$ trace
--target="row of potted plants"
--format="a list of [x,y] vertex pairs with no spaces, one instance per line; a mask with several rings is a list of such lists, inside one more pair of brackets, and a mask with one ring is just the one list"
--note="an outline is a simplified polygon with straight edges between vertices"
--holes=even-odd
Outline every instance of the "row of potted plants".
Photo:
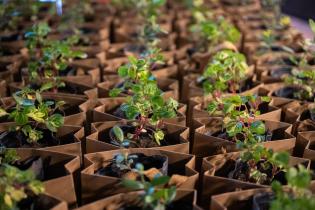
[[[178,1],[116,0],[107,5],[97,2],[83,1],[79,3],[70,1],[64,5],[64,15],[47,14],[52,5],[25,0],[36,9],[32,15],[23,13],[27,9],[11,2],[3,4],[4,32],[1,41],[3,72],[2,76],[4,89],[0,112],[1,122],[0,153],[0,193],[1,209],[171,209],[176,208],[199,209],[238,209],[241,204],[247,209],[277,209],[281,208],[314,209],[313,195],[308,189],[311,185],[313,164],[312,145],[312,103],[314,99],[312,68],[314,41],[305,39],[290,26],[289,18],[281,14],[278,1]],[[314,23],[310,20],[310,26],[315,34]],[[27,24],[29,20],[36,20],[35,24]],[[13,27],[11,20],[19,23]],[[238,190],[255,189],[247,191],[232,192]]]

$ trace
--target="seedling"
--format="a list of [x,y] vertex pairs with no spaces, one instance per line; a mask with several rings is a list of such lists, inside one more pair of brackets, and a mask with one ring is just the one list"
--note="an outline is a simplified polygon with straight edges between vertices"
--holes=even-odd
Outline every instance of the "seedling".
[[289,85],[293,85],[293,86],[297,87],[297,91],[294,92],[294,97],[300,100],[313,100],[314,98],[315,78],[315,74],[314,70],[310,69],[303,69],[297,70],[299,69],[293,69],[291,72],[292,74],[293,75],[285,78],[285,83]]
[[36,180],[34,174],[30,171],[22,171],[15,167],[4,164],[0,166],[0,204],[1,202],[0,209],[3,210],[7,210],[18,209],[18,203],[29,196],[39,195],[39,194],[44,192],[44,186],[40,181]]
[[155,126],[154,137],[158,145],[160,145],[160,141],[164,139],[164,134],[161,128],[162,124],[162,119],[175,117],[178,104],[178,102],[171,98],[166,101],[163,97],[163,92],[158,88],[156,80],[149,71],[149,63],[143,59],[137,59],[134,57],[129,57],[130,64],[120,67],[118,71],[119,76],[125,80],[123,87],[113,89],[110,94],[113,97],[119,95],[122,91],[127,91],[133,95],[127,97],[126,103],[121,107],[128,119],[137,119],[137,128],[134,134],[128,136],[129,139],[132,135],[132,140],[139,140],[140,133],[144,132],[148,124]]
[[140,190],[144,191],[140,199],[141,199],[142,209],[165,210],[167,206],[175,199],[176,193],[176,186],[166,187],[164,186],[170,181],[170,177],[157,174],[152,181],[146,181],[144,173],[144,166],[138,163],[133,171],[139,174],[140,178],[140,181],[131,180],[125,179],[122,182],[123,185],[129,189],[134,190]]
[[[246,142],[246,143],[239,141],[238,144],[239,148],[243,150],[240,157],[240,164],[244,164],[248,166],[248,167],[243,168],[242,165],[238,167],[236,165],[236,170],[238,169],[241,171],[234,171],[234,178],[241,179],[245,178],[242,175],[237,173],[243,172],[246,177],[244,181],[249,181],[254,183],[265,184],[270,184],[276,175],[280,172],[285,171],[288,166],[289,160],[289,154],[286,152],[274,152],[270,149],[268,149],[256,142],[256,143],[251,142],[251,143]],[[247,169],[244,171],[242,170]]]
[[16,107],[14,109],[11,113],[7,113],[3,110],[0,112],[9,116],[9,118],[14,120],[16,124],[11,130],[17,132],[22,132],[26,136],[28,143],[32,144],[36,144],[39,140],[43,138],[43,132],[39,129],[49,129],[52,133],[56,133],[58,128],[62,126],[64,122],[64,117],[60,114],[54,112],[61,108],[64,103],[62,100],[56,103],[52,101],[45,101],[43,100],[40,92],[27,88],[25,88],[20,91],[14,94],[13,95],[16,103]]
[[278,45],[276,42],[276,35],[274,34],[274,30],[270,29],[269,29],[262,32],[261,41],[262,41],[261,44],[260,48],[257,50],[256,54],[258,55],[262,55],[273,51],[274,49],[274,47],[276,47],[280,50],[291,54],[294,54],[294,50],[291,48],[287,46],[283,45]]
[[213,20],[206,19],[206,17],[200,13],[195,13],[195,21],[196,23],[191,26],[190,29],[193,33],[195,37],[195,40],[201,45],[197,48],[204,50],[202,51],[207,51],[218,45],[223,43],[224,42],[230,42],[234,44],[236,44],[240,39],[241,34],[240,33],[237,28],[223,17],[219,17],[217,20],[213,19]]
[[270,210],[286,209],[287,210],[294,210],[315,209],[315,199],[312,193],[309,189],[311,181],[311,175],[310,171],[306,169],[303,165],[299,165],[298,168],[292,167],[288,169],[286,173],[286,177],[288,184],[284,189],[279,182],[273,182],[272,187],[273,191],[275,194],[275,199],[271,203]]
[[262,121],[254,119],[260,114],[258,107],[262,102],[268,102],[271,100],[267,97],[259,97],[256,95],[248,95],[246,96],[236,95],[226,97],[222,98],[217,98],[217,101],[213,100],[208,106],[208,111],[210,115],[218,115],[223,117],[223,121],[222,130],[226,130],[229,137],[235,142],[241,141],[250,143],[253,142],[254,144],[258,142],[262,142],[267,140],[266,135],[266,129],[265,125]]
[[223,93],[229,92],[234,93],[240,92],[241,85],[240,83],[246,78],[248,71],[248,67],[246,63],[246,59],[243,54],[234,52],[229,50],[224,50],[217,53],[213,58],[206,68],[203,74],[199,79],[199,81],[203,81],[203,89],[205,94],[211,94],[214,98],[219,97]]
[[49,40],[47,36],[51,30],[46,23],[40,23],[33,26],[31,31],[28,32],[24,35],[27,39],[27,46],[29,50],[30,54],[30,60],[28,66],[28,70],[31,81],[35,83],[43,83],[43,81],[48,81],[42,84],[41,90],[48,90],[52,89],[56,93],[58,88],[66,85],[61,81],[59,76],[59,72],[66,70],[69,64],[73,59],[78,58],[86,58],[86,54],[79,51],[75,51],[71,50],[71,46],[73,46],[78,40],[78,38],[74,36],[67,39],[63,41],[55,40]]
[[130,171],[132,170],[132,166],[134,163],[134,159],[138,158],[137,157],[137,155],[129,155],[128,152],[124,152],[126,153],[121,153],[114,156],[113,160],[113,164],[117,167],[122,171],[126,170]]

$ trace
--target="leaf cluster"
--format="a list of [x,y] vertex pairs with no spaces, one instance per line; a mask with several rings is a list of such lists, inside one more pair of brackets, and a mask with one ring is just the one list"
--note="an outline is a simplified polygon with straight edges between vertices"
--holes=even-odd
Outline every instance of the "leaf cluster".
[[268,180],[273,180],[274,176],[278,173],[287,169],[289,161],[289,154],[286,152],[274,152],[273,150],[265,148],[265,147],[259,144],[249,144],[241,142],[238,142],[238,146],[247,148],[241,152],[240,158],[242,162],[247,163],[250,168],[249,179],[257,183],[268,183]]
[[196,12],[194,16],[196,21],[195,20],[196,23],[191,26],[190,29],[194,34],[196,36],[196,40],[206,45],[203,47],[207,47],[209,48],[205,50],[207,50],[226,41],[230,42],[234,44],[238,42],[240,39],[241,35],[238,29],[231,23],[223,17],[222,16],[216,19],[214,18],[210,19],[206,16],[199,12]]
[[248,69],[245,56],[243,54],[234,52],[230,50],[223,50],[214,55],[213,59],[208,65],[205,70],[203,74],[198,80],[203,81],[203,89],[205,94],[212,94],[216,92],[222,93],[230,91],[230,92],[235,93],[240,90],[240,83],[245,79],[247,75]]
[[5,164],[0,166],[0,210],[7,210],[16,209],[19,202],[24,199],[31,195],[38,195],[44,192],[44,186],[40,181],[36,180],[34,175],[32,171],[26,170],[28,171],[22,171],[15,167]]
[[54,112],[59,109],[64,105],[64,101],[60,101],[56,103],[53,101],[45,101],[43,100],[40,92],[27,88],[25,88],[20,91],[12,95],[15,100],[16,106],[12,112],[8,113],[2,109],[1,111],[2,115],[7,114],[9,118],[15,120],[16,125],[10,129],[16,131],[20,131],[26,136],[29,143],[35,143],[40,140],[43,136],[43,132],[38,128],[45,128],[49,129],[53,133],[57,132],[57,129],[62,126],[64,122],[64,117],[60,114]]
[[163,133],[158,127],[162,119],[175,117],[177,113],[178,102],[170,97],[167,101],[163,96],[163,92],[159,88],[156,80],[151,73],[149,69],[150,63],[147,59],[137,59],[134,57],[129,57],[129,64],[122,66],[118,69],[118,73],[125,81],[122,88],[115,88],[111,90],[110,95],[113,97],[118,95],[122,92],[127,90],[132,92],[132,95],[127,97],[127,101],[121,107],[128,119],[139,119],[140,132],[144,127],[148,123],[157,127],[154,137],[158,144],[164,137]]
[[265,125],[262,121],[254,119],[260,114],[258,109],[259,104],[270,101],[269,97],[260,97],[256,95],[247,95],[243,96],[239,95],[233,95],[221,98],[219,98],[210,102],[207,109],[210,115],[218,115],[223,117],[223,129],[225,129],[229,137],[233,137],[234,141],[241,140],[244,142],[252,143],[254,144],[259,142],[266,141],[265,134],[266,136],[266,129]]
[[292,75],[290,76],[285,78],[285,83],[288,85],[292,85],[298,87],[299,90],[294,92],[294,96],[299,99],[302,100],[313,100],[314,96],[315,80],[315,71],[312,69],[294,69],[291,71]]
[[115,156],[113,159],[113,164],[118,167],[121,171],[125,170],[129,170],[131,171],[133,167],[134,163],[134,159],[137,159],[138,156],[133,154],[129,155],[128,153],[120,153],[116,155]]
[[145,181],[144,169],[144,165],[137,163],[135,169],[132,170],[138,173],[141,179],[139,181],[124,179],[122,182],[123,185],[129,189],[134,190],[143,190],[144,192],[141,197],[142,205],[142,209],[165,210],[167,205],[171,203],[175,199],[176,193],[176,187],[174,186],[169,187],[165,187],[169,181],[170,177],[158,174],[150,181]]
[[303,165],[298,165],[298,168],[293,167],[289,168],[286,173],[286,178],[288,182],[288,186],[284,189],[279,182],[273,182],[272,187],[275,194],[275,199],[272,201],[270,209],[273,210],[283,209],[290,210],[306,210],[304,209],[310,210],[315,208],[315,201],[314,197],[309,189],[308,189],[310,185],[311,181],[311,175],[310,171],[306,169]]
[[86,58],[86,54],[79,51],[75,51],[70,48],[78,41],[78,37],[74,36],[70,37],[65,40],[51,40],[47,38],[47,36],[51,30],[47,23],[38,23],[33,26],[31,30],[26,33],[25,36],[27,40],[27,46],[29,50],[30,54],[30,60],[28,64],[28,70],[31,81],[41,81],[45,79],[49,81],[47,85],[46,83],[45,89],[57,88],[65,85],[59,78],[59,71],[64,71],[68,66],[71,61],[76,58]]

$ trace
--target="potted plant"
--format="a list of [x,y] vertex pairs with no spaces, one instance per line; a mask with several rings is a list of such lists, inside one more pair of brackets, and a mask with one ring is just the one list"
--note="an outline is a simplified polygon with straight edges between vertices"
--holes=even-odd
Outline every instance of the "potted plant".
[[289,134],[290,130],[290,125],[276,121],[272,121],[273,114],[260,115],[259,107],[262,107],[267,105],[270,99],[267,97],[260,97],[248,95],[244,96],[237,95],[233,95],[228,97],[219,98],[208,105],[208,110],[211,117],[206,117],[195,119],[194,124],[196,127],[193,138],[193,153],[199,157],[203,157],[211,155],[219,154],[223,151],[231,152],[239,149],[237,146],[237,142],[256,141],[263,143],[266,147],[278,150],[280,149],[279,144],[282,150],[292,150],[295,144],[295,138]]
[[0,175],[1,173],[0,184],[1,188],[0,193],[1,209],[5,210],[14,209],[29,209],[31,208],[35,210],[46,209],[55,209],[66,210],[67,208],[65,203],[51,196],[44,193],[44,187],[42,183],[36,179],[31,170],[23,171],[13,166],[3,163],[0,166]]
[[26,33],[27,42],[27,46],[29,50],[30,58],[27,69],[29,78],[32,83],[36,88],[40,88],[42,85],[42,89],[49,90],[51,89],[53,92],[57,92],[58,88],[65,87],[65,83],[62,80],[60,76],[70,75],[74,76],[77,74],[75,69],[71,69],[69,66],[69,62],[76,58],[85,58],[87,55],[79,51],[72,51],[71,46],[77,41],[76,37],[71,37],[64,41],[58,41],[50,40],[46,38],[51,29],[46,23],[41,23],[33,26],[32,30]]
[[[133,171],[137,164],[142,164],[144,168],[143,174],[146,180],[152,180],[156,175],[170,176],[170,185],[177,186],[178,189],[194,189],[199,174],[195,170],[194,165],[195,161],[194,156],[188,154],[184,154],[173,152],[154,149],[123,149],[129,146],[124,142],[119,150],[112,150],[110,151],[93,153],[85,155],[85,169],[81,172],[82,186],[82,198],[84,203],[85,203],[119,193],[121,193],[129,191],[119,184],[123,179],[140,180],[141,176]],[[92,180],[99,184],[95,185],[91,185]],[[185,168],[185,172],[181,170]],[[116,186],[113,188],[109,187],[111,186]]]
[[[2,134],[0,142],[3,147],[10,148],[30,147],[39,148],[48,147],[52,149],[53,148],[63,153],[80,154],[80,140],[83,136],[83,131],[79,125],[64,125],[64,119],[62,107],[64,103],[63,101],[44,100],[40,92],[25,87],[24,89],[14,94],[13,96],[15,100],[15,107],[11,109],[9,113],[2,109],[1,110],[1,116],[8,116],[8,118],[13,120],[13,122],[0,123],[0,129]],[[72,122],[70,118],[68,122]]]
[[[261,189],[244,190],[237,192],[226,193],[221,195],[217,195],[212,197],[212,203],[211,210],[222,210],[227,208],[232,210],[237,209],[237,205],[242,204],[248,206],[252,209],[258,210],[263,209],[277,209],[282,208],[305,209],[311,209],[314,205],[312,191],[307,188],[314,186],[310,178],[311,175],[310,171],[305,169],[302,165],[299,165],[298,168],[289,168],[285,178],[289,181],[287,186],[282,186],[278,182],[273,183],[272,189],[269,188]],[[229,203],[226,202],[228,199]]]
[[[2,137],[1,145],[8,147],[21,147],[25,145],[35,145],[39,144],[40,140],[44,140],[43,145],[58,144],[52,135],[48,135],[52,132],[53,133],[57,132],[57,129],[63,125],[64,119],[62,115],[55,112],[65,103],[61,101],[56,103],[49,101],[43,101],[40,91],[36,91],[26,88],[21,91],[14,94],[13,96],[16,102],[16,107],[11,113],[7,113],[5,110],[1,109],[1,116],[9,115],[9,118],[14,119],[16,125],[11,128],[11,132],[7,133]],[[15,141],[11,140],[14,136]],[[43,138],[45,134],[45,138]]]
[[[287,168],[296,166],[300,164],[305,164],[309,168],[309,161],[305,159],[302,159],[289,156],[289,154],[285,152],[275,152],[270,149],[268,149],[256,142],[248,142],[244,144],[240,144],[241,147],[246,149],[239,153],[235,152],[204,158],[203,163],[203,168],[205,172],[203,181],[202,202],[205,205],[209,205],[209,196],[216,195],[222,193],[235,191],[236,188],[241,189],[247,189],[262,188],[270,185],[274,181],[278,181],[284,185],[288,182],[285,178],[287,174]],[[220,185],[220,188],[214,187]],[[208,186],[214,186],[211,188]]]
[[[119,75],[108,75],[104,76],[104,82],[98,84],[97,89],[91,90],[86,92],[89,98],[93,98],[97,93],[98,98],[102,98],[111,96],[113,91],[110,89],[118,90],[118,87],[124,84],[128,80],[134,80],[134,78],[130,78],[128,79],[127,75],[121,75],[120,72],[129,69],[137,74],[140,72],[144,72],[152,77],[150,78],[157,81],[158,87],[164,91],[164,98],[171,97],[177,99],[178,97],[178,83],[175,79],[167,78],[167,76],[175,75],[177,72],[177,68],[158,68],[162,64],[163,66],[164,60],[162,54],[159,53],[159,49],[151,54],[142,55],[144,57],[137,58],[133,56],[129,56],[125,64],[119,65],[115,67],[115,71],[110,73]],[[121,96],[127,96],[131,94],[131,91],[120,91],[119,94]]]
[[[180,56],[180,52],[184,50],[186,51],[186,57],[187,61],[183,60],[181,64],[186,71],[202,72],[207,64],[212,55],[221,50],[228,49],[236,51],[241,48],[241,34],[233,24],[226,18],[219,14],[216,16],[220,16],[217,19],[215,15],[210,15],[204,11],[203,12],[204,7],[200,6],[193,10],[193,22],[184,27],[190,29],[190,31],[182,32],[180,35],[180,41],[184,46],[179,50],[178,57]],[[182,75],[186,75],[188,72],[182,72]]]
[[204,71],[201,75],[194,74],[184,77],[182,92],[182,100],[187,102],[189,98],[196,96],[200,96],[208,94],[214,94],[218,93],[219,95],[227,93],[241,93],[247,90],[254,88],[256,85],[253,79],[253,69],[247,65],[245,56],[243,54],[234,52],[230,50],[222,50],[215,54],[212,59],[208,64]]

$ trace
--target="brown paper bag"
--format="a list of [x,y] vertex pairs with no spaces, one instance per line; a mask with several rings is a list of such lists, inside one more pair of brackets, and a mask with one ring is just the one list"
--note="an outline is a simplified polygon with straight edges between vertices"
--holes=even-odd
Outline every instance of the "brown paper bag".
[[[231,192],[218,195],[212,196],[211,201],[211,205],[210,210],[228,210],[226,209],[233,210],[244,209],[248,208],[251,209],[253,196],[257,194],[268,192],[272,192],[273,191],[269,188],[262,188],[264,189],[259,189],[243,190],[235,192]],[[311,189],[314,194],[314,192],[315,185],[314,181],[311,184]]]
[[[84,135],[84,130],[82,127],[78,126],[65,125],[61,127],[60,127],[55,135],[60,141],[65,143],[60,145],[55,146],[51,146],[42,148],[36,148],[39,150],[43,150],[59,152],[65,154],[80,156],[81,156],[81,140],[83,139]],[[15,124],[14,122],[10,122],[8,123],[0,123],[0,133],[7,131],[11,128],[10,127],[14,126]]]
[[[216,176],[216,172],[223,167],[227,160],[231,159],[231,158],[235,160],[239,157],[240,153],[238,152],[230,153],[208,157],[203,159],[202,170],[205,171],[203,175],[202,191],[201,202],[203,207],[208,207],[210,202],[209,198],[214,195],[222,194],[223,193],[236,191],[241,189],[243,190],[247,189],[262,188],[269,187],[266,185],[262,185],[246,182],[219,176]],[[295,157],[291,156],[289,161],[290,166],[294,166],[300,164],[302,164],[309,168],[310,162],[309,160]]]
[[[212,155],[221,154],[225,150],[228,152],[237,151],[237,145],[231,141],[227,140],[217,137],[208,135],[209,130],[215,126],[221,127],[222,123],[222,118],[216,117],[209,117],[207,118],[200,118],[195,120],[195,125],[197,128],[195,131],[193,141],[192,153],[198,157],[196,158],[204,157]],[[293,148],[295,147],[296,138],[290,134],[291,125],[286,123],[278,122],[276,121],[264,120],[265,124],[267,130],[272,131],[274,136],[272,141],[268,141],[263,143],[265,147],[272,149],[276,151],[289,151],[293,152]]]
[[59,153],[57,152],[39,150],[28,148],[18,148],[16,150],[19,157],[21,161],[25,160],[31,157],[38,156],[42,158],[44,166],[44,173],[45,179],[43,181],[45,188],[45,193],[54,196],[59,199],[63,200],[67,202],[69,206],[75,206],[77,201],[76,191],[79,185],[74,181],[75,179],[74,174],[79,172],[81,166],[80,159],[78,156]]
[[100,167],[108,165],[114,156],[122,152],[129,152],[127,154],[142,153],[148,156],[154,155],[158,155],[165,156],[167,160],[162,170],[166,172],[169,177],[175,174],[185,176],[188,178],[183,182],[179,183],[178,189],[194,189],[199,175],[195,169],[195,159],[193,155],[179,153],[167,151],[152,149],[146,149],[134,148],[136,149],[120,150],[114,150],[103,152],[93,153],[85,155],[85,169],[81,172],[82,186],[82,199],[84,203],[90,202],[102,198],[106,197],[110,195],[127,192],[129,190],[118,184],[122,181],[120,178],[98,175],[94,172],[100,168]]
[[[89,209],[96,210],[119,210],[120,205],[126,203],[131,203],[141,195],[141,191],[139,192],[135,192],[123,193],[111,196],[83,206],[75,210],[91,210]],[[196,202],[197,192],[193,190],[185,190],[179,189],[181,190],[177,190],[176,195],[174,201],[178,201],[180,203],[184,202],[187,203],[192,203],[193,205],[193,210],[200,210],[201,208],[196,205]]]

